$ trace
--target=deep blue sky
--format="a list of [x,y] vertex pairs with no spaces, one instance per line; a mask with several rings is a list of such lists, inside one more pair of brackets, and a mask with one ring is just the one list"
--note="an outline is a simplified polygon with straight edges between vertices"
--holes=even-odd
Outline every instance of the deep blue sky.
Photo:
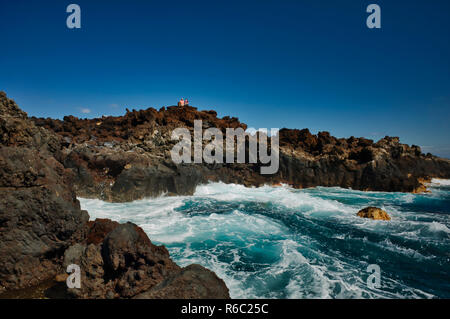
[[[0,87],[30,115],[59,118],[69,114],[81,117],[124,114],[125,107],[137,109],[175,104],[180,97],[188,97],[192,104],[202,109],[216,109],[220,116],[231,115],[256,128],[267,127],[310,128],[312,132],[326,130],[339,137],[360,136],[377,139],[385,135],[400,136],[402,142],[419,145],[426,151],[450,158],[450,0],[429,0],[361,1],[357,0],[227,1],[113,1],[77,0],[63,1],[0,0]],[[366,27],[366,8],[369,3],[378,3],[382,10],[382,30],[371,30]],[[66,6],[74,2],[81,6],[82,29],[72,31],[66,27]]]

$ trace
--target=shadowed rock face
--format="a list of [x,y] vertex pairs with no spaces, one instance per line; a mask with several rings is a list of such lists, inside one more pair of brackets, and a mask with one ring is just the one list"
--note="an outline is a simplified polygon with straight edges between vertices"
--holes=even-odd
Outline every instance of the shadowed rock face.
[[[171,260],[166,247],[153,245],[143,230],[133,224],[121,224],[105,219],[88,222],[89,217],[87,212],[80,209],[73,184],[73,179],[79,180],[79,173],[63,165],[67,158],[64,152],[64,138],[44,128],[36,126],[4,93],[0,93],[0,294],[5,292],[10,296],[14,296],[11,290],[36,286],[36,290],[41,290],[43,286],[49,287],[48,281],[56,276],[60,282],[67,276],[61,276],[69,264],[78,264],[81,269],[82,288],[67,290],[68,297],[83,298],[130,298],[146,291],[181,272],[180,268]],[[218,278],[203,283],[196,278],[184,281],[185,287],[179,285],[176,296],[204,298],[209,296],[198,292],[206,292],[210,289],[224,292],[220,297],[225,298],[229,297],[225,284]],[[34,293],[31,288],[25,296],[44,297]],[[200,273],[209,271],[200,266]],[[204,285],[218,285],[207,289]],[[16,297],[24,296],[19,292]]]
[[[169,277],[159,284],[145,292],[134,297],[137,299],[196,299],[218,299],[229,298],[228,290],[223,282],[214,272],[210,271],[199,265],[194,264],[186,267],[174,275]],[[187,287],[186,289],[181,287]]]
[[335,138],[327,132],[321,132],[316,135],[310,133],[308,129],[281,129],[280,134],[280,170],[274,175],[260,175],[260,164],[174,164],[170,156],[170,151],[177,141],[171,141],[171,132],[178,127],[187,127],[192,133],[194,120],[203,120],[203,128],[218,127],[225,133],[225,128],[248,127],[235,118],[217,118],[215,111],[199,111],[194,107],[169,107],[158,110],[152,109],[128,112],[123,116],[92,119],[81,119],[71,116],[60,120],[32,118],[36,125],[54,131],[63,139],[61,160],[65,167],[71,169],[75,176],[75,188],[79,196],[122,202],[159,195],[163,193],[186,195],[192,194],[198,184],[214,181],[243,184],[247,186],[259,186],[264,184],[285,183],[297,188],[321,186],[336,186],[361,190],[417,192],[425,190],[421,183],[432,177],[450,178],[450,160],[422,154],[420,147],[401,144],[398,137],[386,137],[377,142],[363,138]]
[[[167,249],[163,246],[154,246],[141,228],[131,223],[121,224],[105,219],[97,219],[90,222],[86,241],[73,245],[65,251],[63,263],[64,270],[70,264],[79,265],[81,270],[81,289],[68,289],[68,296],[75,298],[130,298],[134,297],[145,298],[229,298],[229,293],[225,283],[212,272],[199,265],[192,265],[182,269],[171,260]],[[193,269],[186,273],[186,269]]]
[[55,157],[61,148],[59,142],[60,138],[45,129],[36,127],[17,106],[14,102],[6,98],[5,93],[0,93],[0,258],[0,292],[7,289],[30,286],[54,276],[59,266],[59,260],[67,247],[85,237],[85,224],[89,218],[87,212],[81,210],[74,191],[70,186],[71,171],[66,169]]

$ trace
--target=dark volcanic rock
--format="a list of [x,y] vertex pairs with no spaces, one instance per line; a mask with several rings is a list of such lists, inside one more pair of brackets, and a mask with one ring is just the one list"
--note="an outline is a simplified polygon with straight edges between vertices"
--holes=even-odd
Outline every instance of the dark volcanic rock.
[[37,125],[51,130],[71,142],[64,144],[61,157],[65,167],[71,169],[75,177],[74,183],[78,195],[103,199],[108,201],[123,202],[166,193],[188,195],[193,193],[197,185],[211,181],[243,184],[247,186],[259,186],[265,184],[286,183],[298,188],[321,186],[336,186],[361,190],[419,192],[424,190],[423,182],[433,177],[450,178],[450,160],[422,154],[419,147],[401,144],[398,137],[386,137],[375,143],[370,139],[350,137],[337,139],[326,132],[311,134],[309,130],[285,129],[280,130],[280,168],[276,174],[269,176],[259,174],[261,164],[174,164],[170,157],[170,150],[176,142],[171,140],[171,132],[178,127],[187,127],[192,133],[194,120],[199,119],[203,120],[203,128],[216,127],[225,132],[225,128],[248,127],[235,118],[226,117],[219,119],[214,111],[199,111],[193,107],[169,107],[158,110],[152,109],[128,112],[123,116],[92,119],[80,119],[67,116],[64,121],[32,118]]
[[0,194],[0,291],[13,288],[20,288],[36,284],[55,275],[60,263],[60,259],[65,249],[77,241],[82,240],[85,234],[85,224],[89,218],[87,212],[81,210],[74,191],[70,186],[70,174],[59,161],[54,158],[50,152],[59,149],[59,138],[45,129],[36,127],[17,106],[12,100],[7,99],[4,93],[0,92]]
[[[181,269],[171,260],[166,247],[153,245],[142,229],[132,223],[120,224],[103,218],[88,222],[88,213],[81,210],[73,185],[73,179],[80,185],[92,187],[91,191],[101,189],[98,185],[105,182],[108,175],[112,179],[118,176],[123,170],[128,171],[131,167],[130,160],[145,162],[138,156],[126,157],[123,152],[115,154],[111,157],[95,158],[91,161],[93,153],[88,148],[83,150],[86,154],[76,152],[67,154],[68,136],[61,137],[43,127],[37,127],[15,103],[0,91],[0,282],[0,293],[10,297],[34,296],[44,297],[43,287],[49,287],[48,282],[56,277],[58,282],[65,281],[67,265],[75,264],[81,267],[81,289],[68,289],[68,295],[77,298],[130,298],[148,290],[180,273]],[[208,288],[212,291],[228,291],[223,281],[211,281],[209,277],[204,277],[207,282],[203,283],[196,277],[185,279],[173,296],[194,296],[191,291],[203,291],[206,283],[218,286]],[[78,122],[70,116],[67,121],[77,126]],[[105,176],[91,172],[106,169]],[[27,292],[19,292],[15,295],[13,291],[25,287]],[[129,122],[133,123],[136,119],[132,117]],[[162,169],[160,174],[169,174]],[[61,125],[71,128],[70,124]]]
[[199,265],[194,264],[181,269],[183,270],[169,277],[159,284],[147,291],[134,297],[137,299],[229,299],[229,291],[222,279],[221,279],[214,273]]
[[179,267],[169,258],[169,254],[167,250],[164,246],[156,246],[152,244],[142,229],[130,223],[119,226],[110,233],[105,239],[102,249],[102,253],[105,263],[106,277],[116,281],[116,289],[122,297],[130,297],[146,290],[160,282],[169,275],[179,271]]
[[88,228],[89,228],[86,241],[87,244],[91,244],[91,243],[96,245],[102,243],[106,236],[118,226],[119,226],[119,223],[108,219],[97,219],[94,221],[88,221]]
[[[127,298],[132,297],[153,287],[172,275],[181,270],[170,258],[167,249],[163,246],[154,246],[142,229],[131,223],[117,225],[107,220],[96,220],[91,226],[96,225],[96,229],[104,229],[113,228],[100,244],[75,244],[66,250],[64,258],[64,268],[73,263],[81,266],[81,289],[69,289],[69,294],[76,298]],[[181,287],[182,291],[187,287]]]
[[400,144],[398,137],[386,137],[375,143],[371,140],[360,138],[337,139],[331,136],[326,132],[321,132],[316,136],[310,134],[308,130],[292,130],[282,129],[280,136],[281,153],[280,158],[280,175],[282,180],[297,187],[332,186],[362,190],[415,192],[423,190],[423,182],[433,177],[450,178],[450,160],[422,154],[419,147]]

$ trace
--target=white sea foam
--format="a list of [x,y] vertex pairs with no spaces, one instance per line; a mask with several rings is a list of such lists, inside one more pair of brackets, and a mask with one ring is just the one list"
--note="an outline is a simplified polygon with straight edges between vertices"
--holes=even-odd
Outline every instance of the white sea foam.
[[[278,187],[265,186],[258,188],[250,188],[235,184],[213,183],[198,186],[193,196],[162,197],[117,204],[91,199],[80,199],[82,208],[88,210],[91,218],[108,218],[122,222],[131,221],[141,226],[154,243],[167,245],[174,261],[183,266],[196,262],[212,270],[225,281],[233,298],[374,298],[429,297],[433,295],[419,289],[408,287],[395,278],[384,278],[385,291],[370,290],[365,281],[366,256],[360,255],[357,259],[327,249],[319,239],[307,234],[299,233],[289,225],[291,217],[305,227],[316,227],[315,231],[326,230],[334,224],[350,231],[329,235],[334,241],[362,243],[369,249],[376,246],[396,254],[411,257],[418,260],[431,259],[420,252],[388,239],[372,243],[369,236],[378,235],[388,236],[426,243],[447,240],[450,232],[447,215],[415,212],[399,208],[399,204],[409,204],[432,195],[395,193],[365,192],[335,188],[319,188],[307,190],[297,190],[285,185]],[[365,206],[377,206],[387,210],[393,218],[389,223],[356,217],[356,212]],[[358,233],[352,234],[353,229],[363,232],[363,237]],[[402,292],[392,292],[400,288]]]
[[431,186],[450,186],[450,179],[441,179],[433,178],[429,184]]
[[300,208],[303,213],[325,212],[346,212],[348,208],[337,201],[331,200],[325,200],[297,190],[293,189],[287,185],[283,185],[279,187],[265,186],[257,188],[249,188],[242,185],[235,184],[214,183],[198,186],[193,196],[211,198],[217,200],[243,202],[256,202],[278,204],[290,209]]
[[445,225],[438,222],[432,221],[434,222],[429,223],[428,227],[430,231],[435,232],[441,232],[445,233],[450,234],[450,229]]

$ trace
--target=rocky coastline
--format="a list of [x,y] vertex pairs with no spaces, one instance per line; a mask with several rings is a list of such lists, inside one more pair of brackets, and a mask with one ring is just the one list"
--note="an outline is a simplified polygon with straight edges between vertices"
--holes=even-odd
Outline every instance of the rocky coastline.
[[[108,220],[89,221],[88,212],[81,210],[77,197],[96,198],[113,202],[123,202],[162,195],[192,195],[197,185],[213,181],[242,184],[248,186],[285,183],[297,188],[321,186],[336,186],[361,190],[410,192],[425,192],[424,182],[432,178],[450,178],[450,160],[422,153],[420,147],[401,144],[398,137],[386,137],[377,142],[363,138],[335,138],[326,131],[313,135],[308,130],[284,129],[280,130],[280,170],[272,175],[260,175],[260,164],[174,164],[170,156],[170,150],[176,142],[171,139],[171,131],[179,126],[193,130],[194,120],[202,119],[204,128],[215,127],[220,129],[248,127],[236,118],[218,118],[216,111],[200,111],[190,106],[128,111],[124,116],[84,119],[68,116],[61,120],[29,117],[4,92],[0,92],[0,294],[16,296],[13,291],[41,286],[63,275],[68,264],[80,264],[83,284],[81,289],[63,289],[67,298],[230,298],[225,282],[199,264],[181,268],[172,261],[166,248],[154,245],[140,227],[131,223],[121,224]],[[47,297],[44,292],[39,296]]]
[[400,142],[398,137],[386,137],[376,142],[365,138],[335,138],[327,132],[319,132],[316,136],[307,129],[280,129],[279,171],[271,175],[260,175],[261,163],[251,164],[174,164],[171,158],[170,151],[177,141],[171,140],[171,133],[175,128],[186,127],[192,132],[195,120],[202,120],[203,129],[214,127],[224,132],[226,128],[248,128],[235,117],[218,118],[216,111],[199,111],[193,106],[173,106],[165,108],[127,111],[124,116],[84,119],[68,116],[61,120],[37,118],[31,118],[35,125],[54,132],[61,139],[60,162],[74,174],[74,186],[78,196],[89,198],[99,198],[106,201],[123,202],[164,194],[189,195],[193,193],[197,185],[213,181],[254,186],[284,183],[296,188],[306,188],[319,186],[348,188],[366,191],[411,192],[422,192],[426,190],[424,183],[432,178],[450,178],[450,160],[422,153],[419,146],[409,146]]
[[[0,298],[194,298],[230,298],[226,284],[212,272],[199,265],[192,265],[182,268],[172,261],[166,248],[154,245],[141,228],[131,223],[121,224],[108,220],[89,221],[88,212],[81,209],[73,183],[74,172],[64,166],[64,149],[61,138],[49,130],[35,125],[19,107],[2,92],[0,93]],[[82,288],[67,289],[65,283],[57,283],[55,279],[65,278],[65,272],[69,264],[80,265]]]

